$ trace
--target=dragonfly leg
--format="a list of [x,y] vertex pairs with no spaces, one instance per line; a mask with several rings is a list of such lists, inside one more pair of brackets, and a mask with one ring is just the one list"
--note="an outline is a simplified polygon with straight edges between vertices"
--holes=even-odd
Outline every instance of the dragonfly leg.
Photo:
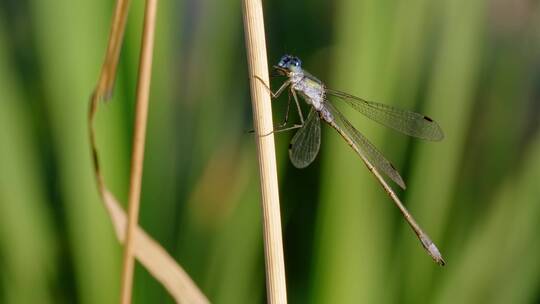
[[255,75],[254,77],[260,81],[265,87],[269,92],[274,99],[280,96],[283,91],[290,85],[290,80],[285,81],[278,90],[274,93],[270,88],[259,76]]
[[[291,93],[289,92],[287,105],[284,122],[278,125],[278,129],[281,130],[281,128],[285,127],[288,122],[289,114],[290,110],[291,98]],[[254,129],[250,129],[252,130],[246,131],[249,133],[254,133]]]
[[303,124],[297,125],[299,124],[296,124],[290,127],[284,128],[279,128],[274,130],[266,134],[259,135],[261,136],[259,137],[264,137],[270,135],[274,133],[278,133],[291,130],[297,129],[303,127]]
[[289,90],[287,106],[286,108],[285,119],[283,123],[278,126],[280,128],[284,127],[288,122],[288,120],[290,109],[291,97],[291,93]]
[[304,119],[300,105],[295,91],[291,88],[290,92],[291,92],[295,100],[295,101],[297,108],[301,121],[302,125],[304,124]]

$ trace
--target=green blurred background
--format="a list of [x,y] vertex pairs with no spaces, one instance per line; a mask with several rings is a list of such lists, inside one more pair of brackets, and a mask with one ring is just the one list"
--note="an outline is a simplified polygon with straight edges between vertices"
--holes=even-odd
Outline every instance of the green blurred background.
[[[443,269],[431,261],[393,204],[346,143],[331,128],[324,126],[321,154],[309,168],[297,171],[288,161],[287,146],[292,134],[276,135],[288,294],[290,303],[540,303],[540,3],[532,0],[388,0],[292,1],[281,0],[264,2],[269,62],[275,63],[284,52],[302,57],[304,67],[333,87],[362,97],[425,113],[439,122],[447,137],[438,144],[411,139],[372,123],[345,106],[338,105],[351,120],[397,166],[409,188],[398,193],[444,254],[448,264]],[[75,1],[0,0],[0,303],[114,303],[118,301],[122,250],[98,196],[92,172],[86,125],[87,105],[104,56],[114,0]],[[266,302],[257,162],[253,135],[246,133],[252,126],[240,0],[160,1],[144,174],[140,224],[173,255],[214,303],[257,303]],[[134,98],[144,1],[133,1],[113,101],[101,106],[97,117],[98,141],[107,185],[123,203],[127,198]],[[171,303],[168,293],[141,266],[137,267],[134,290],[134,303]],[[274,103],[274,122],[283,121],[285,97]]]

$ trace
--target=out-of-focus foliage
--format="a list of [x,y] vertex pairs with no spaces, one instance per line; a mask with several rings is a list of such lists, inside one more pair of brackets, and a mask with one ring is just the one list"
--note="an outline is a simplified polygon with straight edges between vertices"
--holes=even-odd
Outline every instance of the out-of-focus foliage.
[[[302,57],[304,67],[333,87],[363,97],[428,114],[439,122],[447,136],[437,144],[407,138],[367,121],[344,105],[336,104],[353,122],[402,172],[409,188],[399,194],[444,254],[449,265],[440,269],[426,254],[384,192],[343,140],[332,130],[325,126],[321,153],[313,165],[303,170],[294,169],[287,160],[287,147],[291,134],[277,134],[277,142],[289,301],[293,303],[535,303],[540,302],[540,132],[540,3],[529,0],[385,0],[293,1],[265,1],[265,12],[269,61],[275,63],[284,52]],[[86,126],[87,101],[96,82],[106,45],[114,1],[71,1],[5,0],[0,3],[0,270],[0,303],[112,303],[118,301],[121,252],[105,210],[100,204],[92,174]],[[240,1],[190,0],[186,1],[160,1],[159,8],[140,224],[175,257],[214,303],[265,303],[264,267],[256,157],[252,129]],[[97,137],[107,183],[119,199],[126,202],[128,182],[134,95],[144,2],[132,4],[113,100],[99,108]],[[135,303],[172,302],[168,294],[141,266],[135,274]],[[275,122],[282,122],[286,101],[285,96],[274,103]]]

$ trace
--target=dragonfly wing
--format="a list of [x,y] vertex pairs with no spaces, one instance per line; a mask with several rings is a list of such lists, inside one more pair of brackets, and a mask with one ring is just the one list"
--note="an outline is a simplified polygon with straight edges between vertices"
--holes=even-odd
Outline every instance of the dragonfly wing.
[[438,141],[442,140],[444,136],[443,132],[437,123],[427,116],[415,112],[398,109],[391,106],[379,103],[368,101],[352,95],[336,90],[326,89],[327,94],[335,96],[343,100],[365,116],[381,124],[410,136],[427,140]]
[[302,128],[299,129],[294,136],[291,141],[289,149],[289,153],[290,159],[293,165],[298,168],[304,168],[313,162],[318,153],[320,146],[320,137],[321,135],[319,114],[313,107],[309,113],[307,118]]
[[328,121],[340,134],[363,159],[368,161],[376,168],[388,176],[402,188],[406,188],[404,181],[396,169],[377,149],[374,145],[369,142],[367,138],[358,131],[354,127],[331,103],[325,103],[325,107],[329,113]]

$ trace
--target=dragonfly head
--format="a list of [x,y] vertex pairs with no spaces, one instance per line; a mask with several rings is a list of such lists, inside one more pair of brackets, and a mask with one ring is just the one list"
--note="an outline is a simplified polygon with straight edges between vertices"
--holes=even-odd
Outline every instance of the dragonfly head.
[[280,73],[287,76],[292,72],[297,72],[302,69],[301,68],[301,60],[297,57],[290,55],[286,55],[282,56],[279,62],[274,68]]

